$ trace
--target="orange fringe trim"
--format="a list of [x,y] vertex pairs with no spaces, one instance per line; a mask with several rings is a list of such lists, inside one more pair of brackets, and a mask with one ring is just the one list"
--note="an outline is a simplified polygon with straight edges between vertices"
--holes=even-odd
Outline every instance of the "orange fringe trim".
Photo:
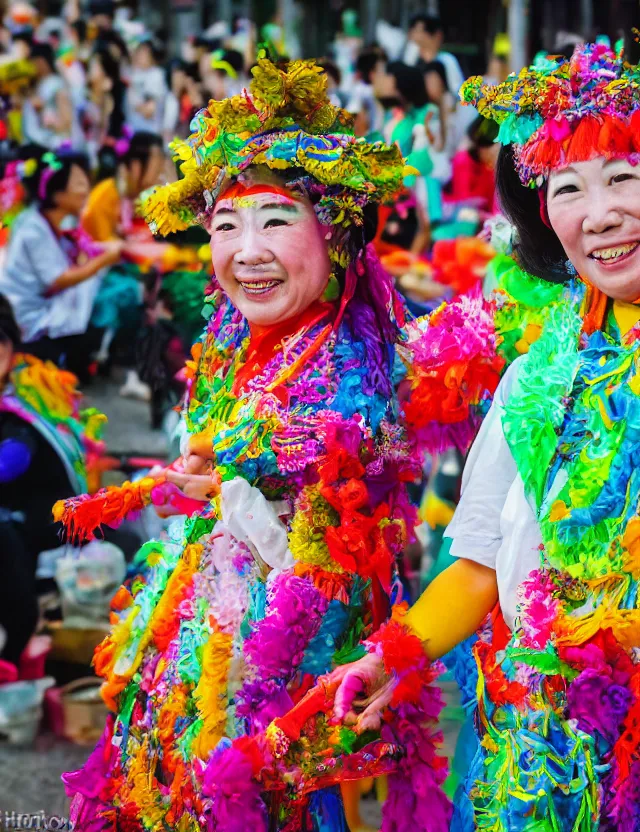
[[588,336],[601,329],[603,325],[608,301],[608,297],[596,287],[584,280],[587,287],[587,291],[584,304],[585,312],[583,316],[582,332]]

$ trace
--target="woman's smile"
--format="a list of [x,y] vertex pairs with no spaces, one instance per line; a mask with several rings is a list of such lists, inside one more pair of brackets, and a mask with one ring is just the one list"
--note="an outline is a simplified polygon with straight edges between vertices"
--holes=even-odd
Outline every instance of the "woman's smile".
[[260,298],[265,299],[270,299],[277,289],[282,285],[283,281],[278,279],[259,278],[255,280],[245,280],[237,279],[238,284],[241,286],[245,294],[253,299]]
[[607,247],[601,247],[591,252],[588,256],[592,259],[597,261],[602,266],[609,268],[622,262],[626,262],[636,251],[640,244],[640,240],[635,242],[621,243]]

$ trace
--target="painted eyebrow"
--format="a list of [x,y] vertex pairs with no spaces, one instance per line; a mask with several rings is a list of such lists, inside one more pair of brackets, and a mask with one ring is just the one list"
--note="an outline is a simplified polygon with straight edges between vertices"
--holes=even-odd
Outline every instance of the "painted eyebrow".
[[564,168],[560,171],[557,171],[556,176],[557,177],[561,176],[565,174],[572,174],[579,175],[575,168],[571,166],[567,166],[569,167]]
[[622,157],[614,157],[609,159],[604,163],[603,168],[606,168],[621,162],[626,164],[632,167],[636,167],[629,162],[629,160]]
[[259,206],[259,210],[275,210],[277,209],[292,213],[298,213],[298,205],[294,202],[290,203],[280,202],[275,202],[273,203],[266,203]]
[[232,208],[221,208],[217,210],[216,211],[213,217],[214,220],[219,216],[223,214],[230,215],[232,215],[236,213]]

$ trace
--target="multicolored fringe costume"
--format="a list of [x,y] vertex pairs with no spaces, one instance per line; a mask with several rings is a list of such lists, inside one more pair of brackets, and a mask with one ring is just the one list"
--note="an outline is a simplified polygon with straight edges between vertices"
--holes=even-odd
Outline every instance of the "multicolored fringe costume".
[[[217,825],[229,808],[214,789],[225,773],[234,788],[254,793],[255,829],[266,829],[258,782],[251,779],[251,760],[225,738],[257,735],[290,709],[321,675],[358,654],[358,643],[388,616],[395,557],[403,550],[416,520],[403,485],[418,476],[422,450],[446,442],[446,433],[431,420],[458,409],[456,426],[467,439],[474,427],[470,404],[484,398],[497,381],[500,364],[492,349],[491,318],[478,301],[440,312],[433,328],[422,332],[420,322],[406,323],[397,352],[377,338],[369,309],[353,300],[337,327],[333,305],[313,310],[316,319],[288,337],[259,374],[241,379],[250,346],[246,324],[218,290],[209,297],[214,311],[205,336],[196,349],[186,417],[190,432],[208,431],[214,447],[216,469],[222,480],[221,495],[210,506],[174,529],[171,543],[151,542],[144,549],[149,571],[115,597],[115,629],[95,654],[96,670],[106,678],[104,696],[117,715],[109,724],[106,745],[83,771],[67,779],[67,786],[84,797],[76,800],[76,821],[81,829],[161,829],[165,823],[180,829],[236,829],[233,825]],[[300,746],[286,764],[292,791],[270,807],[282,829],[315,829],[303,792],[318,774],[318,755],[327,755],[327,729],[317,731],[305,753]],[[367,736],[359,777],[377,771],[372,755],[393,752]],[[446,802],[435,794],[442,770],[434,769],[421,787],[430,791],[430,818],[439,802],[446,819]],[[355,733],[342,728],[333,757],[361,751]],[[445,368],[436,357],[446,347],[458,359],[445,370],[457,380],[444,382]],[[400,406],[393,389],[404,379],[415,394]],[[396,756],[409,738],[401,733],[395,737]],[[426,727],[423,754],[434,739]],[[435,719],[437,698],[427,709]],[[235,795],[246,811],[247,801]]]
[[[541,531],[540,565],[519,587],[518,616],[512,633],[497,614],[490,634],[482,633],[474,649],[479,669],[477,726],[482,744],[467,779],[469,800],[461,828],[516,832],[527,830],[639,832],[640,828],[640,566],[638,544],[640,497],[638,466],[640,324],[621,336],[609,298],[576,278],[562,287],[524,276],[504,260],[495,264],[503,279],[497,298],[496,324],[507,359],[524,354],[503,412],[502,427]],[[601,156],[625,158],[635,165],[639,157],[640,70],[601,44],[578,46],[571,60],[550,58],[491,89],[471,78],[460,95],[501,124],[499,142],[513,145],[517,171],[524,186],[538,187],[544,209],[546,180],[553,169]]]
[[[398,187],[403,175],[398,150],[354,139],[347,117],[327,104],[324,78],[313,62],[294,62],[284,69],[260,60],[251,90],[230,102],[214,102],[196,121],[183,181],[153,194],[147,208],[159,227],[169,230],[191,223],[211,209],[224,179],[239,178],[249,165],[289,172],[288,185],[310,196],[322,224],[336,226],[330,251],[342,291],[335,301],[318,301],[297,319],[256,336],[214,281],[206,297],[210,323],[193,351],[184,416],[189,434],[210,441],[219,495],[183,521],[175,521],[169,541],[151,541],[141,550],[147,571],[114,598],[113,631],[96,652],[95,668],[105,679],[104,696],[112,712],[102,741],[83,770],[65,776],[75,828],[83,832],[160,830],[246,832],[346,829],[336,783],[379,773],[392,773],[384,823],[387,832],[404,829],[406,812],[412,812],[416,831],[445,832],[451,807],[438,788],[447,772],[437,753],[440,694],[431,684],[439,668],[430,668],[418,640],[403,630],[398,609],[386,632],[402,634],[401,651],[381,633],[369,641],[401,679],[383,732],[363,734],[329,723],[331,692],[314,686],[323,673],[364,653],[361,643],[389,617],[395,590],[395,560],[411,537],[416,518],[405,485],[419,475],[423,453],[455,443],[466,446],[497,383],[503,361],[496,356],[491,312],[481,298],[465,298],[423,320],[407,320],[402,301],[362,235],[365,205]],[[72,526],[75,503],[62,508]],[[123,490],[122,515],[131,490]],[[107,495],[112,509],[119,494]]]
[[[526,488],[534,500],[543,538],[539,568],[520,587],[519,619],[512,634],[498,615],[491,634],[482,636],[474,648],[480,672],[477,722],[482,746],[467,780],[476,828],[496,830],[614,830],[632,832],[640,829],[640,686],[639,529],[640,484],[637,474],[637,432],[640,422],[638,371],[640,324],[621,338],[613,314],[591,336],[584,333],[587,290],[578,280],[567,287],[547,287],[560,295],[541,312],[542,333],[524,358],[503,415],[504,432]],[[513,329],[533,312],[502,293],[502,314]],[[525,277],[519,293],[531,297],[532,279]]]
[[95,490],[99,484],[99,459],[105,451],[100,437],[106,417],[95,409],[80,410],[81,395],[76,388],[77,380],[73,374],[60,369],[50,362],[44,362],[28,354],[16,354],[8,383],[0,397],[0,411],[14,414],[33,426],[55,450],[66,470],[75,493],[80,494],[86,490]]

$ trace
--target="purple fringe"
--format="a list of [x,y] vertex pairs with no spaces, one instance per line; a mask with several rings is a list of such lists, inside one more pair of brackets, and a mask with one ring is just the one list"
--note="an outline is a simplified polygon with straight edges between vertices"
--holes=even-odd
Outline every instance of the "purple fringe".
[[413,832],[448,832],[453,807],[441,787],[448,773],[446,759],[438,755],[436,747],[442,743],[442,734],[436,730],[438,718],[444,704],[439,688],[430,685],[423,688],[417,704],[401,704],[395,710],[393,721],[382,728],[382,739],[402,745],[405,749],[406,755],[399,764],[397,772],[388,778],[389,794],[383,808],[383,820],[381,832],[407,832],[409,826]]
[[244,653],[248,667],[247,678],[236,695],[236,716],[248,720],[251,734],[261,731],[274,718],[286,712],[291,705],[286,692],[286,686],[303,660],[305,651],[312,638],[316,635],[329,602],[309,580],[284,572],[275,579],[271,590],[272,596],[266,617],[256,624],[253,632],[244,644]]
[[261,788],[254,776],[251,760],[243,752],[232,745],[215,752],[206,766],[202,778],[202,793],[208,804],[201,819],[203,829],[207,832],[267,832],[268,826],[266,808],[261,796]]

